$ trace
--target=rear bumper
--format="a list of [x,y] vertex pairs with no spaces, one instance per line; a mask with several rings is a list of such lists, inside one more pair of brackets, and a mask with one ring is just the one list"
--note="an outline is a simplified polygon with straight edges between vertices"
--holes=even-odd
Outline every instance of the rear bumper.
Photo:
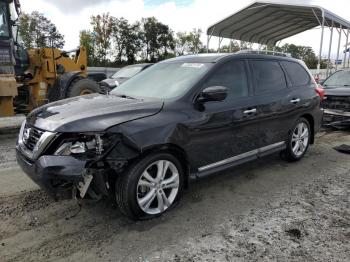
[[328,109],[324,109],[323,121],[323,125],[326,126],[330,126],[338,128],[349,128],[350,126],[350,112],[347,112],[339,110]]
[[83,173],[85,169],[86,161],[76,159],[70,156],[42,156],[38,159],[34,161],[30,160],[24,156],[24,155],[17,147],[16,154],[17,162],[25,173],[41,188],[48,192],[52,196],[55,198],[67,198],[72,196],[73,185],[75,185],[81,181],[83,181]]

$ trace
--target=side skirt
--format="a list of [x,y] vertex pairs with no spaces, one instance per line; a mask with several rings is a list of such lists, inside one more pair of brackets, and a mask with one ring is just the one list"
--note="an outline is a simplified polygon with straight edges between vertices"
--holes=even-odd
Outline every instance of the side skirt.
[[282,141],[284,142],[279,142],[271,145],[256,149],[242,154],[226,159],[198,168],[198,172],[190,174],[190,179],[193,180],[211,175],[230,168],[239,165],[271,154],[286,149],[286,142]]

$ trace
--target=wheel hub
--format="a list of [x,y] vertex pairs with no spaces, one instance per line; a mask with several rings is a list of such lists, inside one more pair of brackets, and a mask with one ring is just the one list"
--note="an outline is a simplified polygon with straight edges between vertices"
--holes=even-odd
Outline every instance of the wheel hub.
[[175,165],[171,161],[165,160],[160,160],[153,163],[146,168],[143,172],[139,179],[137,187],[137,201],[139,206],[145,213],[150,214],[159,214],[163,212],[171,206],[175,199],[179,190],[179,173]]

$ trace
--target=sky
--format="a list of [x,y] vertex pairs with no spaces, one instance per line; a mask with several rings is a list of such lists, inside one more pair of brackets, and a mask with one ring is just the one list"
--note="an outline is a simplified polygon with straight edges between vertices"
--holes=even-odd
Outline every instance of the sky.
[[[29,13],[33,11],[38,11],[42,13],[51,20],[65,37],[66,42],[65,49],[71,49],[79,46],[79,31],[85,29],[90,29],[90,16],[108,12],[115,17],[125,17],[131,22],[139,20],[143,17],[155,16],[161,22],[169,25],[171,29],[176,32],[181,31],[190,31],[194,28],[199,28],[205,32],[209,26],[226,17],[253,2],[249,0],[20,0],[23,12]],[[281,0],[277,0],[281,3],[286,2],[319,5],[344,18],[350,22],[349,0],[295,0],[291,1]],[[282,41],[281,46],[284,43],[291,43],[311,46],[318,54],[321,30],[314,29]],[[324,38],[325,46],[323,49],[322,56],[327,56],[330,32],[326,29]],[[337,38],[334,36],[332,55],[334,58],[336,52]],[[211,47],[217,47],[217,39],[211,41]],[[201,40],[206,44],[206,35],[204,33]],[[343,34],[342,39],[342,46],[345,45],[345,38]]]

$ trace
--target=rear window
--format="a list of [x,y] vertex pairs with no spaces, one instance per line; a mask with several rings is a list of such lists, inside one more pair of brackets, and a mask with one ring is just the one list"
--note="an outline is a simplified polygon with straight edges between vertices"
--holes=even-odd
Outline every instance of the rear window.
[[252,68],[255,80],[256,85],[255,86],[255,94],[262,94],[266,93],[273,92],[286,88],[286,81],[284,73],[279,63],[275,61],[255,60],[257,61],[251,61]]
[[299,64],[294,62],[290,62],[284,61],[282,62],[281,62],[287,73],[291,81],[293,86],[295,87],[308,85],[310,82],[310,77],[306,70]]

